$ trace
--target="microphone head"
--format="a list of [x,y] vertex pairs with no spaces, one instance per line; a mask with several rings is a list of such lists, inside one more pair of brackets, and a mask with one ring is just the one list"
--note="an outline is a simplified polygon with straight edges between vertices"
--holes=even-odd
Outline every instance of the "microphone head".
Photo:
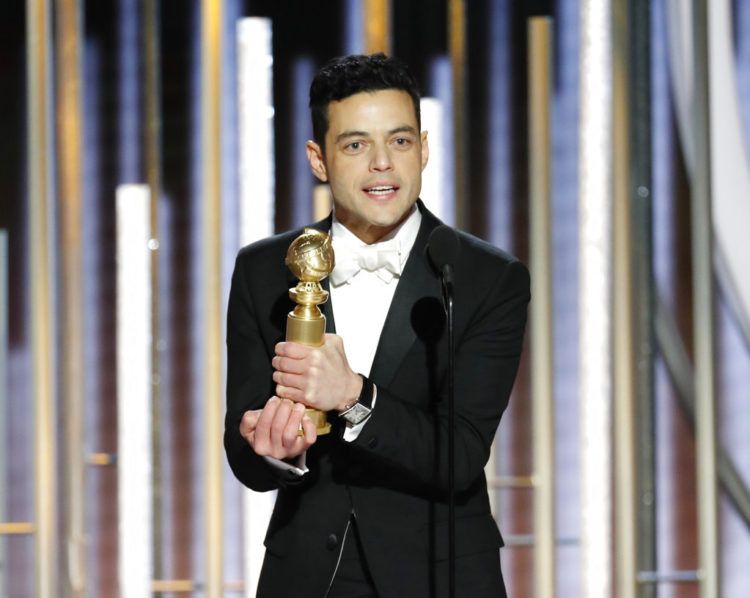
[[433,230],[429,237],[427,250],[430,258],[434,266],[441,272],[446,265],[453,266],[458,256],[460,246],[457,234],[452,228],[446,225],[440,225]]

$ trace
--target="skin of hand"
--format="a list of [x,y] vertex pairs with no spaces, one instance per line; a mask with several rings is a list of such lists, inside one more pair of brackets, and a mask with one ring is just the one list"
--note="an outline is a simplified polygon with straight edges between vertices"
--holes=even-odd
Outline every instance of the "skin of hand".
[[273,379],[277,385],[276,392],[279,397],[317,409],[324,411],[334,410],[341,411],[356,401],[362,391],[363,381],[361,376],[352,371],[348,363],[341,337],[334,334],[326,334],[324,346],[314,347],[288,342],[281,342],[276,345],[272,364],[274,368]]
[[[255,453],[261,456],[269,456],[280,460],[294,458],[302,454],[316,441],[317,435],[315,425],[309,417],[305,416],[305,406],[300,403],[295,404],[291,401],[274,396],[270,398],[262,410],[246,410],[240,424],[240,433],[248,441]],[[298,433],[300,428],[304,431],[302,437]]]

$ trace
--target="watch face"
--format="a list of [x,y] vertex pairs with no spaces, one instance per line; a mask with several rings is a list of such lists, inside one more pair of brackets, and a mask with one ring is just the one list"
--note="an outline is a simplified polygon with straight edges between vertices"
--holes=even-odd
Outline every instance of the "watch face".
[[356,425],[360,423],[370,415],[371,410],[360,403],[357,403],[340,416],[353,425]]

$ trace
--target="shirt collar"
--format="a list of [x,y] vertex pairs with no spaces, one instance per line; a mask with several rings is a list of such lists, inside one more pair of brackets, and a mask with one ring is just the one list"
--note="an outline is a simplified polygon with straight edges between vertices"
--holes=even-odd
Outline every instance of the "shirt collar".
[[[395,239],[399,247],[400,261],[403,267],[416,240],[422,220],[422,214],[414,203],[411,214],[400,225],[377,242],[371,245]],[[337,218],[334,209],[331,230],[331,234],[336,245],[355,247],[368,245],[360,239],[340,222]]]

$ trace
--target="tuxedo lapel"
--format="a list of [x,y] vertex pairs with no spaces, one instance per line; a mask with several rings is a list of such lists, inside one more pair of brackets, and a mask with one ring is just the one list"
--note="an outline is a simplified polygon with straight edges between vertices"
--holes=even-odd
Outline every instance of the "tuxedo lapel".
[[330,286],[329,277],[326,277],[321,283],[322,288],[329,293],[327,301],[318,307],[326,318],[326,333],[334,333],[336,332],[334,315],[332,301],[332,296],[330,293]]
[[416,239],[397,286],[385,321],[371,369],[370,376],[376,383],[387,385],[391,382],[404,358],[411,348],[417,337],[412,320],[412,312],[416,303],[426,298],[436,298],[441,301],[440,286],[436,275],[430,265],[425,251],[430,232],[441,222],[425,208],[420,201],[419,206],[422,212],[422,222]]

